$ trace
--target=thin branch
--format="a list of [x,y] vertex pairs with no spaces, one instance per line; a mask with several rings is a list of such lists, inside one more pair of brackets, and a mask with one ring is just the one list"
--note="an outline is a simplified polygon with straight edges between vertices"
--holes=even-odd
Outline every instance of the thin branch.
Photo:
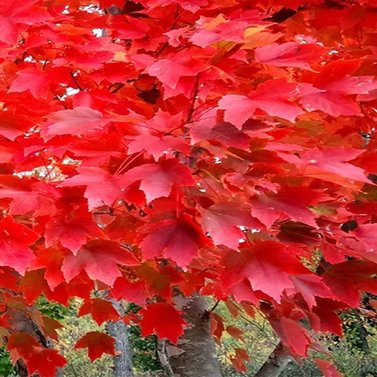
[[216,309],[220,302],[220,300],[217,300],[213,307],[207,312],[210,313],[214,312],[215,308]]
[[79,83],[76,77],[72,71],[71,70],[70,75],[73,81],[77,88],[78,89],[81,91],[85,91]]

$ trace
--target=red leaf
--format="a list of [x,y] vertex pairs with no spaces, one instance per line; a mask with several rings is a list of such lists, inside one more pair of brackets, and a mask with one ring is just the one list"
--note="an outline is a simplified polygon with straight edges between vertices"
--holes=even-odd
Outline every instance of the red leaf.
[[117,300],[124,299],[129,302],[134,303],[142,307],[146,305],[146,301],[148,297],[148,295],[146,291],[144,282],[140,281],[135,282],[131,282],[120,276],[115,282],[113,287],[112,292],[114,296]]
[[246,372],[247,370],[247,368],[245,364],[245,361],[248,361],[250,358],[246,351],[245,350],[240,348],[236,348],[235,350],[235,354],[236,353],[234,357],[231,357],[231,361],[234,368],[239,372]]
[[42,128],[42,135],[46,141],[57,135],[77,135],[79,136],[91,134],[104,129],[105,127],[111,120],[104,118],[101,112],[87,107],[82,107],[80,106],[70,110],[61,110],[50,114],[48,123],[44,124]]
[[365,249],[365,253],[362,255],[367,259],[369,259],[377,263],[377,223],[371,224],[362,224],[357,227],[352,233],[357,239],[363,245]]
[[256,198],[252,201],[251,210],[252,215],[255,217],[268,227],[271,227],[277,220],[286,218],[307,224],[317,228],[318,226],[316,222],[314,213],[310,211],[308,207],[318,203],[323,194],[307,187],[299,186],[301,187],[283,187],[277,194],[273,194],[268,196],[263,194]]
[[20,92],[24,91],[29,90],[32,95],[36,97],[42,96],[48,93],[49,83],[47,80],[47,75],[45,71],[42,71],[34,67],[31,67],[17,72],[17,77],[12,83],[8,91],[9,93],[16,92]]
[[245,277],[249,280],[254,291],[259,290],[267,294],[279,302],[282,294],[285,289],[295,288],[290,277],[293,274],[304,274],[308,272],[294,256],[287,249],[283,244],[271,241],[257,241],[251,250],[247,249],[243,249],[239,252],[230,251],[223,257],[223,263],[226,268],[222,275],[222,282],[227,288],[241,282]]
[[183,326],[187,323],[182,318],[180,312],[175,309],[172,305],[165,303],[155,303],[148,306],[140,312],[143,316],[140,324],[143,336],[154,334],[161,338],[165,338],[176,344],[180,336],[183,335],[184,331]]
[[212,126],[211,125],[206,116],[205,119],[206,120],[194,122],[190,127],[190,131],[192,143],[198,143],[201,141],[209,141],[207,140],[218,142],[222,144],[227,147],[233,147],[243,149],[247,148],[250,144],[250,140],[249,136],[245,133],[240,131],[230,123],[221,122]]
[[89,357],[92,362],[101,357],[105,353],[112,355],[115,355],[115,347],[114,349],[115,342],[114,338],[106,334],[97,331],[93,331],[88,333],[79,339],[75,344],[75,348],[87,348]]
[[1,181],[0,186],[0,198],[11,198],[12,202],[10,206],[10,214],[15,215],[24,215],[29,212],[33,212],[35,216],[52,215],[56,212],[55,202],[60,196],[57,190],[53,187],[43,182],[39,182],[25,177],[21,179],[14,176],[4,175],[0,177]]
[[314,359],[315,362],[325,377],[342,377],[342,376],[333,364],[332,362],[326,360],[315,358],[317,359]]
[[109,301],[99,298],[92,298],[94,299],[86,300],[80,308],[78,316],[83,316],[91,313],[92,318],[96,321],[99,326],[106,321],[115,321],[119,320],[120,316]]
[[89,210],[106,204],[110,206],[118,199],[122,197],[121,187],[117,178],[116,178],[103,169],[96,167],[83,167],[76,170],[79,174],[67,179],[58,185],[61,187],[82,186],[86,186],[85,196],[88,200]]
[[149,75],[157,77],[161,82],[171,88],[175,89],[181,77],[191,76],[195,76],[206,67],[199,61],[194,59],[185,53],[180,55],[176,54],[168,58],[161,59],[155,62],[148,67],[146,71]]
[[139,263],[135,256],[125,249],[120,247],[118,243],[105,240],[96,240],[91,241],[79,250],[76,256],[72,254],[65,257],[62,267],[62,271],[67,282],[69,282],[83,270],[86,272],[91,279],[96,279],[108,285],[112,286],[117,277],[122,276],[117,265],[134,266],[140,264]]
[[189,169],[185,166],[179,163],[177,159],[170,159],[157,163],[151,163],[138,166],[127,171],[120,179],[126,186],[136,181],[141,181],[140,185],[140,189],[144,191],[147,202],[149,203],[155,199],[161,197],[168,197],[174,185],[175,186],[191,186],[195,184],[194,180]]
[[23,275],[25,271],[34,257],[33,251],[28,247],[39,239],[39,235],[24,225],[16,223],[11,217],[7,217],[0,221],[0,246],[1,250],[0,257],[0,265],[13,267],[17,271]]
[[48,290],[46,281],[44,278],[44,274],[43,270],[37,270],[33,271],[27,271],[24,277],[22,277],[19,284],[19,288],[28,303],[31,304],[35,301],[34,300],[47,290]]
[[187,143],[183,140],[177,137],[169,136],[165,136],[159,137],[152,135],[141,135],[129,143],[128,148],[128,153],[130,154],[138,152],[145,150],[149,154],[153,156],[156,161],[163,155],[171,157],[174,157],[175,153],[180,152],[185,154],[189,152],[189,147]]
[[229,20],[225,19],[223,14],[219,14],[216,18],[209,18],[202,17],[198,23],[197,27],[197,31],[191,36],[190,40],[196,45],[202,47],[206,47],[213,43],[227,41],[239,42],[243,42],[244,38],[244,31],[249,25],[247,21]]
[[272,325],[278,336],[279,336],[283,343],[290,351],[294,355],[300,356],[304,357],[307,356],[308,347],[311,343],[311,339],[307,331],[294,320],[286,317],[282,317],[277,321],[272,322]]
[[0,22],[1,26],[0,41],[10,45],[17,43],[18,34],[25,29],[25,25],[31,25],[35,23],[37,24],[48,19],[49,15],[45,8],[34,6],[35,1],[31,0],[15,0],[11,3],[4,3],[0,12]]
[[296,275],[291,277],[292,282],[295,286],[300,292],[311,310],[316,304],[315,296],[331,298],[334,298],[334,296],[327,285],[323,282],[321,278],[316,275],[312,274],[308,275]]
[[45,244],[47,248],[55,244],[58,240],[62,246],[67,248],[75,254],[85,244],[89,238],[100,238],[103,234],[100,229],[99,226],[94,223],[91,215],[85,211],[80,211],[75,213],[70,213],[69,216],[63,217],[56,217],[52,219],[46,224],[45,237]]
[[143,240],[140,245],[144,258],[151,259],[160,256],[172,259],[180,266],[185,268],[198,254],[199,248],[205,244],[205,240],[198,226],[188,217],[184,217],[177,220],[165,220],[149,225],[148,229],[150,232]]
[[240,239],[244,239],[245,237],[240,227],[255,228],[259,228],[260,224],[258,221],[251,217],[249,205],[241,205],[230,202],[225,202],[223,203],[219,202],[203,211],[202,224],[204,231],[209,233],[215,245],[219,245],[221,244],[230,248],[236,249],[238,247]]
[[238,340],[244,341],[243,334],[244,336],[244,331],[234,326],[230,326],[232,325],[226,327],[226,331],[233,337]]
[[323,47],[318,44],[311,44],[291,42],[281,44],[273,43],[273,44],[261,47],[256,49],[255,54],[256,61],[265,64],[269,64],[281,67],[294,67],[306,69],[311,69],[310,65],[321,57],[326,51]]
[[67,360],[59,354],[57,350],[41,348],[32,352],[26,363],[29,373],[32,374],[38,371],[39,377],[55,377],[57,369],[63,367],[67,364]]
[[28,373],[32,374],[37,371],[41,377],[54,377],[56,374],[56,369],[62,367],[67,363],[66,359],[55,350],[42,348],[32,336],[23,332],[18,332],[10,335],[8,339],[7,348],[10,352],[11,358],[14,363],[21,358],[26,362]]
[[62,252],[58,249],[46,249],[42,248],[37,250],[35,259],[31,263],[28,270],[37,270],[44,267],[45,271],[44,276],[50,289],[53,290],[61,283],[64,281],[63,272],[62,274],[61,268],[64,257]]
[[269,115],[283,118],[293,122],[299,115],[303,114],[303,110],[297,105],[293,103],[290,99],[295,96],[296,85],[287,82],[283,79],[265,81],[255,91],[250,93],[249,96],[237,95],[225,95],[219,102],[219,108],[225,110],[224,120],[233,124],[240,129],[243,124],[255,113],[256,109],[260,109],[264,111]]
[[320,89],[318,92],[305,95],[300,99],[300,103],[309,111],[321,110],[335,117],[341,116],[360,115],[360,110],[359,105],[348,95],[355,94],[367,94],[377,88],[377,82],[373,76],[363,76],[359,77],[350,75],[361,65],[359,60],[348,61],[338,60],[325,65],[314,81],[314,86]]

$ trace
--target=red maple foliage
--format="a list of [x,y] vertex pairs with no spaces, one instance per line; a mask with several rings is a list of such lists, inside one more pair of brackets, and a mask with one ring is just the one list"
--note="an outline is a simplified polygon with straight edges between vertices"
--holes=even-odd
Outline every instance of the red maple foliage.
[[[144,306],[139,316],[143,334],[155,333],[176,343],[186,324],[173,302],[174,292],[205,294],[226,302],[235,315],[240,310],[263,313],[294,357],[306,357],[309,348],[316,345],[302,323],[307,321],[315,331],[342,333],[337,313],[342,309],[358,307],[363,290],[377,295],[377,216],[377,159],[375,131],[377,116],[377,65],[376,0],[295,1],[271,0],[138,0],[16,0],[3,2],[0,11],[0,208],[0,269],[1,325],[13,360],[23,359],[30,373],[37,371],[43,377],[52,376],[65,360],[53,350],[43,350],[29,335],[17,332],[11,321],[16,309],[32,315],[31,307],[39,294],[65,304],[75,295],[84,299],[81,315],[91,313],[99,323],[118,318],[106,300],[89,298],[93,288],[102,289],[117,299],[124,298]],[[76,347],[88,347],[91,360],[106,352],[114,354],[112,341],[93,332],[80,340]],[[319,368],[330,377],[338,374],[332,365],[318,360]],[[240,370],[248,356],[239,349],[233,362]],[[51,336],[51,325],[39,322],[42,332]],[[228,327],[229,332],[240,338],[239,330]],[[214,336],[220,336],[223,327],[218,326]]]

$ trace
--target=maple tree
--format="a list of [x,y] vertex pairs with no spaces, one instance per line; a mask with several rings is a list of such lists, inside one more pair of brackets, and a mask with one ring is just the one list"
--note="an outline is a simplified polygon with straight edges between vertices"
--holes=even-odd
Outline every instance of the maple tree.
[[[84,299],[80,315],[91,313],[98,323],[122,318],[105,299],[91,297],[93,290],[106,292],[111,297],[128,300],[144,307],[139,313],[122,319],[140,323],[143,335],[154,334],[175,343],[188,326],[174,300],[175,295],[207,295],[225,302],[236,311],[259,312],[268,319],[286,349],[294,358],[306,357],[310,348],[319,348],[308,330],[343,334],[337,313],[344,309],[359,307],[361,291],[377,294],[376,198],[377,168],[375,125],[377,114],[376,45],[377,2],[373,0],[309,0],[304,2],[293,0],[138,0],[7,0],[0,9],[0,107],[0,205],[2,212],[0,224],[1,332],[13,361],[22,360],[29,372],[51,377],[65,362],[56,350],[43,348],[33,337],[17,325],[16,314],[21,312],[37,324],[44,336],[53,337],[57,326],[40,314],[33,305],[39,295],[66,305],[72,296]],[[76,346],[87,348],[92,361],[104,353],[114,354],[114,344],[108,335],[91,332],[79,340]],[[223,330],[236,337],[242,336],[236,328],[222,325],[220,316],[212,316],[212,326],[219,341]],[[339,375],[330,362],[318,359],[318,366],[327,377]],[[234,364],[241,371],[248,357],[242,349],[237,349]]]

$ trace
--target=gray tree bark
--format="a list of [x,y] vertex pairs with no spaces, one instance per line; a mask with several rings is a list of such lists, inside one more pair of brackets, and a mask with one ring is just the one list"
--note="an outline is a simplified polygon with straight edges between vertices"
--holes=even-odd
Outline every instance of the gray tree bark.
[[175,377],[221,377],[220,365],[218,361],[214,341],[210,329],[209,315],[206,303],[203,297],[196,295],[189,298],[178,297],[176,301],[178,308],[182,310],[184,314],[184,318],[189,326],[184,333],[177,345],[166,344],[164,349],[169,365],[167,369],[171,371]]
[[[109,321],[106,325],[107,333],[115,338],[115,349],[119,354],[114,357],[114,377],[133,377],[132,351],[130,346],[126,324],[122,321]],[[109,299],[114,307],[120,315],[124,315],[123,309],[120,303],[113,299]]]
[[257,373],[254,377],[279,377],[282,372],[292,360],[291,356],[287,353],[285,351],[281,342],[280,342],[273,351]]

